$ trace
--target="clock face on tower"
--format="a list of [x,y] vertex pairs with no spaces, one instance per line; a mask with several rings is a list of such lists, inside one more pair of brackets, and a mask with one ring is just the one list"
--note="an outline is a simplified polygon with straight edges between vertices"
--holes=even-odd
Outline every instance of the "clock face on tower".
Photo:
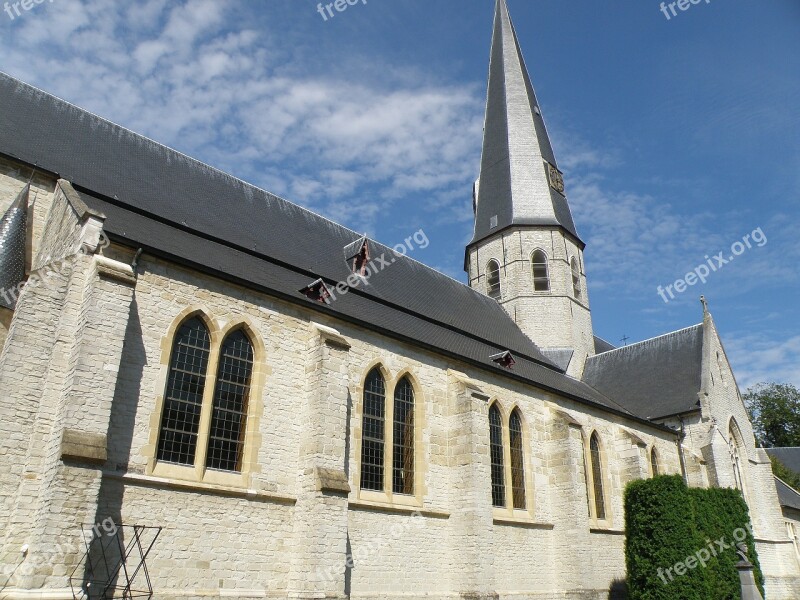
[[564,186],[563,175],[558,169],[549,163],[546,163],[548,175],[549,182],[551,187],[558,192],[562,194],[564,193],[565,187]]

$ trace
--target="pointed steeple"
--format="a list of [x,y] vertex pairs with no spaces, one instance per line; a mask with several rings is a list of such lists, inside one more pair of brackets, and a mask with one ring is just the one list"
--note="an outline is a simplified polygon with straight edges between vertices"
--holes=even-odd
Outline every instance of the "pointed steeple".
[[511,225],[555,226],[563,229],[578,242],[580,248],[584,246],[577,233],[563,188],[563,183],[535,94],[508,11],[506,0],[497,0],[490,63],[481,170],[475,191],[475,227],[471,246]]
[[30,185],[26,185],[0,220],[0,306],[13,310],[15,307],[18,294],[17,286],[25,280],[27,219]]

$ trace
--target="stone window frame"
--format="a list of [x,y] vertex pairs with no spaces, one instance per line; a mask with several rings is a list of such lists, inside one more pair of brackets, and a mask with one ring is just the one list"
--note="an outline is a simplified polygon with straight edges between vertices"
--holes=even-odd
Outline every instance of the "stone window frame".
[[582,300],[582,287],[580,265],[576,256],[572,256],[569,263],[571,274],[573,293],[575,300]]
[[[418,379],[410,367],[401,368],[394,377],[382,360],[375,360],[364,369],[360,376],[356,392],[353,433],[353,454],[356,467],[351,475],[351,487],[358,501],[385,505],[414,507],[421,508],[427,493],[425,478],[428,468],[428,459],[424,441],[424,434],[427,424],[426,409],[427,405],[426,396]],[[361,488],[361,462],[364,400],[364,389],[367,376],[376,368],[380,370],[385,384],[384,441],[384,483],[383,490],[370,490]],[[397,386],[404,377],[408,378],[414,393],[414,493],[410,495],[394,493],[392,483],[394,447],[394,397]]]
[[[491,258],[486,264],[486,295],[489,297],[498,301],[502,300],[502,274],[501,276],[502,267],[500,263],[497,259]],[[493,273],[496,273],[496,287],[494,283]],[[497,268],[495,269],[490,266],[494,264]]]
[[[261,471],[258,455],[262,439],[260,427],[264,407],[263,396],[267,372],[266,361],[266,348],[256,326],[248,316],[238,315],[223,323],[212,317],[212,312],[203,306],[190,306],[181,311],[173,320],[162,339],[159,375],[155,384],[157,393],[154,409],[150,421],[150,434],[145,453],[147,457],[146,476],[208,484],[249,488],[252,475]],[[176,334],[183,324],[194,317],[200,319],[207,328],[210,338],[210,349],[194,465],[179,465],[158,460],[158,442],[165,402],[164,397],[169,376],[172,353]],[[217,378],[222,345],[227,336],[238,330],[244,331],[253,347],[253,365],[247,409],[241,472],[210,470],[206,465],[206,458],[212,417],[213,399]]]
[[649,455],[649,461],[650,473],[651,477],[655,477],[663,474],[663,470],[657,449],[655,445],[653,445],[650,450]]
[[[611,528],[613,521],[613,513],[611,501],[611,491],[609,475],[609,464],[607,449],[600,431],[595,428],[583,434],[584,465],[589,517],[592,523],[603,528]],[[598,518],[597,510],[594,470],[591,453],[591,441],[594,437],[597,441],[599,450],[600,468],[600,481],[602,488],[604,511],[606,515],[602,518]]]
[[[488,403],[489,410],[496,405],[501,416],[502,432],[505,506],[495,506],[491,499],[491,487],[489,496],[493,511],[493,518],[497,519],[510,518],[517,520],[533,520],[535,514],[534,507],[534,491],[532,477],[532,452],[531,429],[522,406],[517,402],[512,403],[507,409],[498,398],[492,398]],[[522,442],[525,508],[517,509],[513,508],[513,484],[511,462],[510,423],[511,416],[515,411],[519,415],[522,429]],[[486,422],[487,441],[490,435],[488,412],[487,411]],[[491,485],[491,472],[489,479]]]
[[787,528],[787,532],[788,536],[792,543],[796,559],[800,564],[800,531],[796,523],[792,521],[786,520],[785,524]]
[[728,443],[734,484],[735,488],[740,490],[746,500],[748,497],[748,493],[747,472],[746,465],[748,458],[745,442],[741,429],[736,418],[732,416],[729,421],[728,426]]
[[[552,293],[552,285],[548,253],[542,248],[537,247],[531,252],[530,257],[531,272],[533,289],[534,293],[544,295]],[[536,265],[544,266],[546,273],[547,289],[541,290],[536,290],[536,283],[537,279],[535,273]],[[544,257],[544,262],[535,262],[534,258],[537,253],[541,253]]]
[[[502,410],[500,403],[495,401],[490,404],[488,408],[489,432],[489,445],[490,479],[492,506],[496,508],[504,509],[508,507],[507,495],[505,445],[503,430],[503,424],[504,420]],[[497,429],[493,422],[493,417],[496,413],[499,426],[499,443],[493,442],[493,431]],[[495,503],[495,488],[498,488],[498,497],[502,491],[502,504]],[[499,467],[500,481],[496,482],[494,477],[495,467]],[[494,461],[495,453],[495,448],[499,446],[498,461]]]

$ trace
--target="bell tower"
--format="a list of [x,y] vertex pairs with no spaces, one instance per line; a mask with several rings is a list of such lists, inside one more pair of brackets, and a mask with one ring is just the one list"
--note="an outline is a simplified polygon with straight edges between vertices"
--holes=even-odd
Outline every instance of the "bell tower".
[[466,249],[465,266],[471,287],[494,298],[505,308],[521,329],[553,360],[576,378],[581,378],[586,357],[594,353],[594,342],[583,255],[585,245],[577,233],[565,192],[564,180],[555,158],[538,101],[527,70],[505,0],[497,0],[494,21],[480,175],[473,188],[474,234]]

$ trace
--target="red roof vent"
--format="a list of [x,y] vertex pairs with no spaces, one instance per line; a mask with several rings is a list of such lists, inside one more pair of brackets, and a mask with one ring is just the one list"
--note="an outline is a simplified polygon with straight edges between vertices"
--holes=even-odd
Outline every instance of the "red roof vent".
[[331,294],[323,280],[320,278],[313,282],[309,285],[299,291],[311,300],[327,304],[330,304],[331,300]]

